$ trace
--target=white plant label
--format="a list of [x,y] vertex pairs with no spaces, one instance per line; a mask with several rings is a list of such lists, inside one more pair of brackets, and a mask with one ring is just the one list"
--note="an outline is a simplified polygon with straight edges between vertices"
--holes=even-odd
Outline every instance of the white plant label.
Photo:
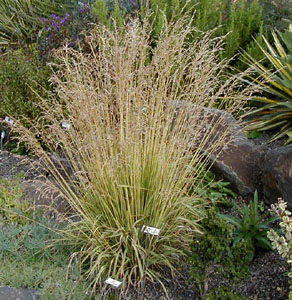
[[122,282],[115,280],[110,277],[107,279],[106,279],[105,283],[110,285],[114,287],[115,288],[119,288],[121,286]]
[[160,229],[153,227],[143,225],[141,231],[147,234],[153,235],[155,236],[159,236],[160,232]]
[[62,122],[61,126],[63,126],[61,127],[67,130],[69,130],[71,126],[71,124],[67,122]]
[[8,124],[13,125],[14,124],[14,120],[10,118],[7,116],[5,118],[5,122],[10,123]]
[[5,131],[2,131],[1,134],[1,139],[4,139],[5,135]]

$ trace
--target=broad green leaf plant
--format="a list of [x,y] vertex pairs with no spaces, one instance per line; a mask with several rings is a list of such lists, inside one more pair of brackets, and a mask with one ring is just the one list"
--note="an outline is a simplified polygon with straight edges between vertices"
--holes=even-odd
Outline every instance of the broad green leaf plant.
[[276,130],[276,133],[271,138],[270,142],[274,141],[278,139],[285,138],[284,144],[288,144],[292,142],[292,24],[290,24],[289,29],[283,33],[273,32],[274,45],[268,42],[266,38],[263,38],[267,46],[268,50],[261,48],[266,57],[273,67],[270,71],[264,64],[250,57],[248,58],[251,64],[261,77],[259,78],[252,78],[262,86],[263,92],[261,96],[258,96],[253,99],[258,102],[260,106],[247,114],[245,115],[253,117],[247,130],[267,131],[265,130]]
[[[218,215],[236,227],[235,232],[234,243],[236,244],[242,241],[249,242],[255,252],[256,248],[271,250],[272,246],[267,236],[270,224],[278,219],[278,217],[272,217],[265,219],[266,215],[259,212],[258,194],[256,190],[254,196],[254,200],[249,203],[249,205],[244,204],[242,208],[236,203],[234,204],[238,211],[241,215],[241,217],[236,217],[231,215],[219,214]],[[252,260],[253,256],[252,254],[251,258]]]

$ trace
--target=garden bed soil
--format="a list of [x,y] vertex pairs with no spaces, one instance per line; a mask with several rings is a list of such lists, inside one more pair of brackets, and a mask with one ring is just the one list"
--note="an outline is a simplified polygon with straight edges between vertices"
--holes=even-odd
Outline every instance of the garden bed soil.
[[0,151],[0,179],[6,178],[9,179],[16,178],[22,175],[23,180],[29,180],[34,179],[44,173],[44,170],[41,170],[40,165],[37,159],[26,156],[19,155],[13,154],[7,151]]
[[[250,267],[250,275],[246,279],[234,284],[233,287],[235,292],[244,296],[251,300],[287,300],[289,291],[288,276],[287,277],[288,266],[285,260],[278,255],[275,251],[265,252],[257,253]],[[171,275],[165,271],[165,278],[162,280],[166,287],[168,294],[170,300],[200,300],[199,292],[191,279],[186,262],[183,261],[174,278],[175,279],[171,279]],[[161,286],[157,284],[147,283],[145,290],[144,295],[133,290],[130,290],[129,294],[122,300],[166,300],[167,298]],[[210,276],[209,289],[217,289],[222,286],[232,286],[231,282],[223,278],[219,272],[215,272]]]

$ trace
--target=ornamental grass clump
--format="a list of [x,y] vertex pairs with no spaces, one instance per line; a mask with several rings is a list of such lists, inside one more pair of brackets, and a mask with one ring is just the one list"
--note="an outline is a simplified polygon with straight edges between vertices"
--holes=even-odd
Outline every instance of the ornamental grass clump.
[[[218,137],[215,132],[217,126],[222,125],[224,115],[212,119],[211,114],[204,113],[203,106],[223,105],[231,111],[238,109],[244,100],[250,97],[251,89],[238,88],[241,84],[240,80],[234,77],[222,83],[220,79],[226,63],[217,59],[223,40],[211,38],[207,33],[203,40],[186,46],[187,37],[192,33],[192,29],[184,24],[184,20],[172,24],[166,23],[156,48],[151,48],[149,23],[146,18],[142,25],[135,19],[122,32],[117,29],[113,31],[98,25],[85,37],[86,45],[78,51],[68,47],[58,50],[55,55],[59,62],[58,70],[52,78],[58,98],[42,102],[43,116],[27,130],[17,121],[14,129],[20,133],[20,137],[44,163],[54,179],[54,187],[59,190],[71,206],[75,215],[64,234],[64,240],[74,248],[74,257],[78,258],[85,274],[92,282],[92,290],[102,286],[108,276],[121,281],[124,292],[131,285],[140,286],[147,280],[160,280],[161,270],[166,267],[173,271],[177,262],[193,239],[194,232],[200,231],[198,223],[201,217],[201,205],[195,196],[190,194],[209,155],[213,154],[229,142],[230,133],[227,125]],[[161,229],[158,237],[142,231],[143,225]],[[51,155],[54,151],[66,158],[66,164],[55,160],[56,155]],[[193,104],[179,108],[175,100],[186,100]],[[199,139],[199,144],[191,143]]]

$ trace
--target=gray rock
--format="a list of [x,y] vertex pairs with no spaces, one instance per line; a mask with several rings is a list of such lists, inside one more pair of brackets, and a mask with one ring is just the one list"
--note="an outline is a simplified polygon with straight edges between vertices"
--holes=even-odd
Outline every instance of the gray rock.
[[2,286],[0,288],[0,299],[3,300],[41,300],[41,298],[38,294],[37,290],[31,289],[18,289],[14,287]]
[[69,159],[66,156],[60,149],[58,152],[54,152],[51,156],[52,161],[54,164],[54,165],[58,170],[64,179],[68,181],[76,179],[74,176],[74,169],[71,164]]
[[[254,192],[259,187],[261,170],[259,164],[262,153],[261,148],[256,146],[252,141],[248,139],[243,131],[231,114],[224,114],[221,117],[225,118],[221,126],[217,126],[215,130],[217,134],[216,136],[220,137],[221,133],[225,130],[225,126],[229,127],[230,131],[229,136],[225,137],[230,139],[230,141],[226,140],[226,148],[224,146],[212,155],[210,156],[212,164],[212,170],[216,173],[218,173],[231,183],[232,186],[239,194],[244,195]],[[217,111],[216,114],[220,114],[222,113]]]
[[68,203],[57,188],[51,182],[47,180],[43,181],[37,179],[30,181],[26,181],[21,184],[24,190],[24,199],[29,202],[38,207],[42,207],[52,211],[55,210],[60,213],[64,213],[64,212],[68,211]]
[[236,189],[239,194],[244,195],[251,193],[254,193],[255,190],[259,188],[261,171],[259,165],[261,155],[261,151],[252,144],[247,140],[242,141],[236,141],[229,145],[228,148],[223,150],[217,157],[210,157],[214,159],[213,160],[212,170],[216,173],[218,173],[231,183],[232,187]]
[[281,147],[268,151],[263,157],[261,161],[263,190],[266,200],[269,204],[276,202],[278,197],[283,198],[288,204],[291,209],[292,207],[292,145],[288,145],[290,146]]
[[37,158],[31,158],[27,156],[22,156],[3,151],[0,150],[0,179],[2,178],[9,179],[18,178],[19,174],[23,174],[21,185],[23,189],[23,200],[39,207],[43,207],[52,208],[52,212],[54,209],[58,212],[64,212],[68,209],[68,204],[56,188],[53,183],[53,179],[49,177],[49,173],[45,169]]
[[[216,109],[204,107],[199,107],[193,104],[180,101],[173,101],[178,108],[178,111],[186,109],[188,111],[193,110],[193,114],[200,114],[200,121],[202,125],[196,126],[196,131],[200,131],[192,141],[194,150],[195,151],[197,147],[202,146],[202,141],[207,135],[208,137],[204,143],[203,150],[210,159],[212,166],[212,170],[222,176],[231,183],[232,187],[241,195],[252,193],[258,188],[261,175],[260,164],[260,159],[262,154],[262,150],[260,146],[256,146],[252,140],[247,139],[246,135],[243,130],[239,122],[229,113]],[[210,153],[209,148],[216,144],[218,139],[222,139],[224,142]]]

